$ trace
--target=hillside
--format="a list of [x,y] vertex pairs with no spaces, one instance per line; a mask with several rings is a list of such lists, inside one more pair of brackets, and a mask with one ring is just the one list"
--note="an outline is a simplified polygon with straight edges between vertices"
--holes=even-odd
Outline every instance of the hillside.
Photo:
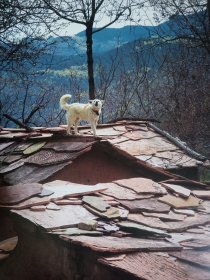
[[[161,35],[162,36],[173,36],[174,34],[170,27],[171,23],[170,22],[166,22],[157,26],[137,26],[133,25],[129,26],[125,26],[121,28],[107,28],[93,34],[93,50],[95,54],[100,54],[114,49],[123,45],[140,39],[143,40]],[[53,37],[49,37],[47,40],[52,46],[51,54],[62,56],[79,56],[86,53],[85,40],[86,42],[85,31],[83,31],[73,36]],[[97,29],[94,30],[97,31]]]
[[[156,39],[166,38],[168,39],[177,37],[177,33],[181,36],[185,37],[191,34],[190,28],[180,28],[180,24],[184,24],[184,20],[182,16],[177,16],[170,20],[162,23],[156,26],[144,26],[138,25],[125,26],[121,28],[107,28],[93,34],[93,46],[94,58],[97,62],[101,58],[106,64],[110,61],[110,55],[113,56],[120,50],[120,52],[126,54],[126,50],[134,49],[134,45],[139,41],[146,42],[150,44]],[[44,65],[49,65],[49,68],[55,70],[61,70],[75,66],[77,67],[86,64],[86,48],[85,41],[86,43],[85,31],[82,31],[74,36],[50,37],[45,42],[50,46],[48,52],[40,58],[40,62]],[[195,22],[197,26],[197,30],[201,28],[197,22],[197,17],[192,15],[188,16],[188,22]],[[97,29],[93,30],[97,32]]]

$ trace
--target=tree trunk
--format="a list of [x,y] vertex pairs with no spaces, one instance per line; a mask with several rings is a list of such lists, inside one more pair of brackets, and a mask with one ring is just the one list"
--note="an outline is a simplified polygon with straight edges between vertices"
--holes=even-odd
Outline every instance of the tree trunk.
[[90,100],[95,99],[95,87],[94,78],[93,61],[93,56],[92,43],[93,45],[92,36],[92,26],[87,26],[86,31],[86,37],[87,55],[88,72],[88,76],[89,94],[89,98],[92,99]]

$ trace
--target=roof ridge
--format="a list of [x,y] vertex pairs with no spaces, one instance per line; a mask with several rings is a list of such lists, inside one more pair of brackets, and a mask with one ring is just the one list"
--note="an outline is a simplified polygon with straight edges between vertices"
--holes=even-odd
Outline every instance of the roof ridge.
[[156,125],[149,123],[148,126],[155,130],[155,131],[159,133],[163,136],[167,138],[168,140],[172,141],[175,145],[184,150],[187,154],[196,159],[203,161],[207,160],[207,157],[204,156],[193,150],[189,147],[187,146],[185,142],[181,141],[177,136],[176,138],[172,136],[172,135],[165,131],[157,127]]

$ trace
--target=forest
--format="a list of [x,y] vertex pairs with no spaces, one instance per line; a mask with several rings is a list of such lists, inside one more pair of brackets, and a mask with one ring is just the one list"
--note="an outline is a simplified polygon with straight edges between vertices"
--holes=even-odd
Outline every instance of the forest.
[[[62,95],[68,93],[72,94],[74,102],[85,102],[96,97],[105,100],[102,116],[100,122],[105,123],[121,118],[150,119],[156,121],[158,126],[184,141],[191,147],[208,156],[210,155],[210,17],[210,1],[204,0],[151,0],[129,1],[121,0],[117,1],[105,0],[92,1],[54,0],[9,0],[0,2],[0,54],[0,116],[1,126],[8,127],[16,126],[10,117],[15,119],[28,126],[56,126],[65,123],[64,113],[59,107],[59,100]],[[58,36],[61,29],[72,24],[82,25],[85,30],[73,36]],[[113,24],[119,21],[125,25],[121,28],[112,28]],[[152,15],[147,14],[148,7],[153,9]],[[145,18],[147,18],[147,25],[143,25]]]

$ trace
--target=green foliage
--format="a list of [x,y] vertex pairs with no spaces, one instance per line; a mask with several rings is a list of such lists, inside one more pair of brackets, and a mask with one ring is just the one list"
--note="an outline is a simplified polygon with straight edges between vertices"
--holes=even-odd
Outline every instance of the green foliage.
[[73,66],[70,68],[66,68],[62,70],[55,70],[51,69],[47,70],[46,74],[51,74],[56,76],[65,77],[74,77],[87,78],[87,70],[85,65],[80,65],[82,66]]
[[207,183],[209,184],[210,180],[210,166],[206,167],[204,167],[200,168],[200,177],[202,182]]

